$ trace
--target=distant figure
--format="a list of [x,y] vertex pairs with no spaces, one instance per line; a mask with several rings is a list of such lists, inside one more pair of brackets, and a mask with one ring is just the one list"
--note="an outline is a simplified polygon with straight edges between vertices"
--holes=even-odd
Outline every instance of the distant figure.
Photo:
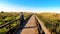
[[20,27],[22,25],[24,21],[24,16],[22,11],[20,14]]

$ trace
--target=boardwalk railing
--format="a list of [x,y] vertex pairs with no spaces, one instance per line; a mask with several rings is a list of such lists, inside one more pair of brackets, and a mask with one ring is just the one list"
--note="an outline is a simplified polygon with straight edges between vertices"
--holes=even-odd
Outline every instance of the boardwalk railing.
[[[52,34],[49,32],[48,29],[45,27],[42,21],[42,22],[38,19],[38,17],[36,16],[36,19],[40,26],[40,28],[43,28],[41,30],[43,30],[43,32],[44,34]],[[39,30],[40,30],[40,29]]]
[[14,23],[16,23],[14,22],[20,20],[18,19],[16,20],[14,20],[6,23],[0,26],[0,30],[1,29],[7,26],[8,26],[8,32],[4,34],[14,34],[10,32],[13,30],[16,30],[18,25],[19,28],[18,23],[15,27],[11,27],[11,24]]

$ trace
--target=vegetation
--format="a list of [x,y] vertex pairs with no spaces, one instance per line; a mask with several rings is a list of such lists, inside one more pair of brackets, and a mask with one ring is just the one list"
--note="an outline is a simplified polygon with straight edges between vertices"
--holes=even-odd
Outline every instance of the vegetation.
[[46,27],[51,33],[52,34],[60,34],[60,14],[56,13],[39,13],[41,14],[37,14],[37,15],[42,22],[43,20],[45,27],[46,25]]
[[[20,18],[19,14],[20,16],[20,11],[19,13],[17,12],[2,12],[4,11],[0,12],[0,25],[2,25],[13,20],[19,19]],[[5,34],[8,30],[8,26],[9,28],[8,24],[6,27],[0,29],[0,34]],[[13,27],[16,26],[19,22],[20,21],[17,21],[13,22],[10,24],[12,28]],[[29,17],[27,16],[31,14],[29,13],[24,12],[24,16],[25,18],[23,19],[26,19],[26,17]]]
[[[43,22],[46,27],[51,33],[52,34],[60,34],[60,14],[58,13],[38,13],[37,15],[42,22],[43,20]],[[19,19],[21,17],[19,15],[21,14],[17,12],[2,12],[4,11],[0,12],[0,25],[2,25],[13,20]],[[8,25],[5,27],[0,29],[0,34],[5,34],[8,30]],[[17,21],[13,22],[10,24],[12,28],[13,27],[16,26],[19,22],[20,21]],[[31,13],[28,13],[24,12],[23,15],[24,13],[24,18],[25,20],[27,16],[28,17]]]

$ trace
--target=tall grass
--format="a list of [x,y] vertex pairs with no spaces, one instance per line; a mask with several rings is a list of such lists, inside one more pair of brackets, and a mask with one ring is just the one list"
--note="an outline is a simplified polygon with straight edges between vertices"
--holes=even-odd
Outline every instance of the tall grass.
[[60,34],[60,14],[56,13],[41,13],[36,15],[38,16],[40,20],[44,22],[44,24],[49,31],[53,34]]

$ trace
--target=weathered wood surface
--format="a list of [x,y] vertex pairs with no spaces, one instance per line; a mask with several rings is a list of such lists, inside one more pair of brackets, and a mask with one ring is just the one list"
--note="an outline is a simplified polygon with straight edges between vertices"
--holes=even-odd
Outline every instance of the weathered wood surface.
[[[19,31],[15,33],[16,34],[38,34],[38,30],[35,22],[35,16],[33,15],[29,20],[22,30],[21,32],[20,30],[22,29],[17,30]],[[23,25],[22,24],[22,26],[23,26]]]

